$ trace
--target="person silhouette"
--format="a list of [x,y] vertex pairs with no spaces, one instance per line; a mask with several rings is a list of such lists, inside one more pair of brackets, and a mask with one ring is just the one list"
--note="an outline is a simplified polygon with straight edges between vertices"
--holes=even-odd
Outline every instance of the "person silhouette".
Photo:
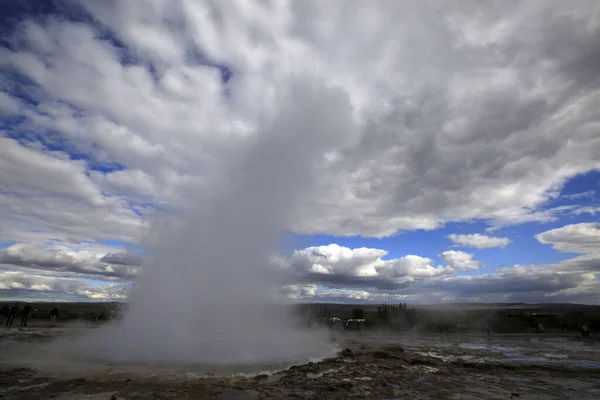
[[59,311],[57,307],[54,307],[50,312],[50,316],[51,326],[55,326],[55,322],[57,317],[59,313]]
[[6,324],[7,327],[12,325],[16,316],[19,312],[20,310],[20,306],[19,308],[18,304],[16,304],[10,309],[8,318]]
[[6,303],[0,310],[0,323],[1,325],[4,321],[4,318],[8,318],[10,312],[10,308]]
[[28,316],[32,309],[32,306],[28,303],[24,308],[22,313],[21,322],[21,326],[26,328],[28,320]]

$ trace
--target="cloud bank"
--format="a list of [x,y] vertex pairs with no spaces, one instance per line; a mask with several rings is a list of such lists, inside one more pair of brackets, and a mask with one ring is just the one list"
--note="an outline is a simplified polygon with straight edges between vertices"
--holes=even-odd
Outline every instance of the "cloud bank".
[[478,234],[452,234],[448,236],[455,244],[466,247],[470,247],[482,249],[498,247],[503,248],[510,244],[511,240],[505,237],[492,237],[484,235]]
[[[80,282],[85,277],[123,284],[137,274],[141,260],[116,255],[124,249],[98,249],[93,256],[63,244],[118,242],[144,244],[155,220],[179,218],[196,200],[184,189],[197,184],[205,193],[213,189],[215,174],[251,140],[278,140],[263,129],[288,107],[290,119],[276,128],[284,135],[291,126],[316,131],[322,122],[346,121],[328,144],[324,161],[313,164],[316,187],[306,191],[284,228],[296,233],[385,238],[404,231],[437,229],[451,222],[482,222],[492,229],[532,222],[545,223],[570,215],[596,215],[597,205],[553,205],[566,181],[577,175],[600,169],[599,101],[600,33],[595,1],[535,1],[498,4],[425,1],[411,3],[355,1],[345,4],[314,2],[212,2],[148,0],[136,2],[67,1],[52,13],[23,15],[9,21],[0,51],[0,239],[7,247],[2,254],[2,271],[32,273]],[[467,253],[415,254],[409,249],[393,260],[384,259],[384,249],[328,249],[336,258],[326,262],[302,253],[286,261],[298,287],[315,284],[315,295],[345,296],[347,290],[397,297],[401,286],[405,296],[435,300],[485,295],[470,288],[499,287],[488,292],[504,298],[591,299],[597,264],[593,227],[567,227],[578,239],[569,239],[566,231],[540,233],[535,237],[559,250],[583,254],[561,263],[498,270],[483,276],[454,275],[482,264]],[[311,108],[282,101],[299,75],[307,87],[327,87],[339,94],[321,99]],[[511,248],[510,238],[454,234],[449,237],[457,245],[476,249]],[[519,279],[533,284],[531,296],[518,289]],[[16,278],[2,278],[2,288],[21,281]],[[262,157],[283,157],[276,146]],[[339,97],[347,98],[348,107],[335,107]],[[593,199],[586,192],[569,200]]]
[[[387,250],[372,248],[349,248],[333,244],[296,250],[288,257],[275,255],[269,264],[272,281],[279,282],[281,288],[276,294],[280,300],[325,301],[404,301],[416,303],[459,301],[531,301],[539,302],[562,301],[598,303],[598,277],[600,270],[600,257],[597,244],[598,224],[574,224],[535,235],[541,243],[551,245],[561,251],[574,252],[582,254],[554,264],[520,265],[497,268],[474,275],[464,275],[465,272],[478,271],[484,265],[472,254],[450,249],[439,254],[443,264],[437,264],[430,258],[410,254],[395,258],[387,258]],[[110,258],[112,252],[84,259],[80,252],[70,258],[70,263],[57,262],[56,249],[48,249],[47,256],[40,248],[35,263],[0,264],[1,290],[8,295],[40,298],[44,293],[70,299],[122,300],[128,292],[128,284],[119,282],[113,270],[98,268],[98,260]],[[101,279],[110,285],[94,288],[79,278]],[[6,261],[6,253],[14,254],[16,250],[8,248],[2,258]],[[120,264],[111,264],[111,268],[118,268]]]

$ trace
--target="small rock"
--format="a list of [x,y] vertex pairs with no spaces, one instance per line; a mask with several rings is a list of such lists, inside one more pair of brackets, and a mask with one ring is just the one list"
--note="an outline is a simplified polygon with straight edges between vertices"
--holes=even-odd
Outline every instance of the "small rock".
[[353,387],[354,385],[352,382],[343,380],[343,381],[338,382],[333,384],[328,387],[327,388],[328,391],[336,391],[342,389],[348,389]]
[[224,400],[253,400],[258,397],[258,393],[254,391],[227,388],[216,398]]
[[115,395],[111,395],[110,400],[117,400],[117,397]]
[[377,358],[384,359],[398,359],[399,357],[397,356],[384,351],[376,351],[372,354]]
[[404,348],[398,345],[390,344],[388,345],[383,346],[383,350],[389,352],[395,352],[402,353],[404,352]]
[[256,381],[260,381],[268,379],[268,375],[266,374],[258,374],[260,375],[256,375],[253,379]]

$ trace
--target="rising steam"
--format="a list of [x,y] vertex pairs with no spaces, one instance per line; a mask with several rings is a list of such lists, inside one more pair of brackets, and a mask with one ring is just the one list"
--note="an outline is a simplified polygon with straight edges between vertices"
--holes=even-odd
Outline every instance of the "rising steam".
[[110,330],[102,330],[93,338],[84,338],[81,347],[94,356],[120,361],[174,361],[224,363],[296,360],[307,357],[324,355],[330,345],[325,346],[322,337],[299,329],[291,318],[274,305],[271,295],[277,290],[277,276],[267,261],[268,255],[274,250],[280,233],[287,227],[300,202],[314,187],[314,166],[322,161],[325,153],[344,140],[351,129],[351,106],[342,91],[313,85],[307,80],[297,78],[294,84],[280,94],[280,111],[246,142],[213,178],[214,186],[207,191],[196,187],[186,188],[185,196],[192,205],[186,209],[182,223],[161,223],[150,250],[150,258],[131,295],[129,307],[122,321]]

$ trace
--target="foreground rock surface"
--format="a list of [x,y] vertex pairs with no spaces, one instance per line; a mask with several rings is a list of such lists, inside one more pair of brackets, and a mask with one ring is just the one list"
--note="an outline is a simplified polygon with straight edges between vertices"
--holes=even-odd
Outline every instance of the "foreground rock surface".
[[533,399],[600,398],[600,371],[592,369],[505,363],[501,360],[477,362],[456,358],[447,360],[404,349],[397,345],[371,345],[356,342],[340,352],[339,356],[319,362],[295,366],[277,373],[243,377],[205,377],[163,374],[159,376],[125,373],[103,373],[74,378],[69,376],[38,371],[32,369],[3,367],[0,371],[0,398],[14,400],[57,399],[61,400],[142,399],[345,399],[361,398],[366,399],[517,399]]

